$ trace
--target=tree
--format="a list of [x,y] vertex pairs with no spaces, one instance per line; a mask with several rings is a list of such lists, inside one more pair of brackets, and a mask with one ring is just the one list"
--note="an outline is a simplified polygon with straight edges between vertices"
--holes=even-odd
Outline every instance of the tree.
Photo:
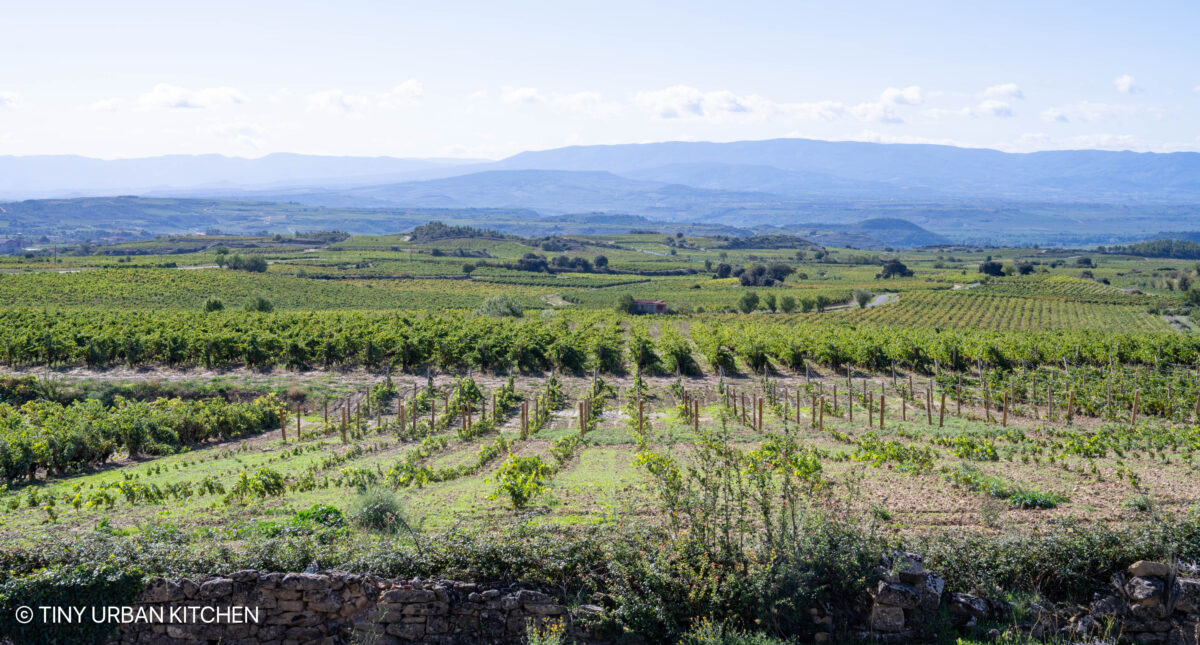
[[996,277],[1002,276],[1004,272],[1004,268],[1003,264],[997,261],[989,260],[980,264],[977,272]]
[[715,275],[716,278],[729,278],[732,272],[732,269],[731,265],[721,262],[717,267]]
[[204,305],[204,312],[209,313],[224,310],[224,305],[222,301],[216,298],[209,298]]
[[791,313],[795,311],[797,306],[795,298],[789,295],[790,296],[784,296],[780,299],[779,308],[783,313]]
[[832,304],[831,300],[828,296],[822,295],[817,295],[815,302],[815,307],[817,312],[824,312],[826,308]]
[[609,262],[608,258],[604,255],[599,255],[594,258],[593,265],[598,269],[607,269]]
[[802,313],[807,313],[811,312],[814,308],[816,303],[813,298],[801,298],[800,305]]
[[914,272],[910,269],[898,259],[894,258],[884,262],[881,272],[877,274],[877,278],[889,279],[894,276],[901,277],[912,277]]
[[1032,263],[1026,262],[1017,264],[1017,272],[1021,275],[1028,275],[1033,273],[1035,267]]
[[1200,306],[1200,287],[1194,287],[1187,292],[1187,303],[1194,306]]
[[620,296],[615,306],[615,312],[622,313],[632,314],[635,310],[635,304],[634,299],[631,295],[626,293]]
[[763,302],[767,309],[772,312],[775,312],[777,304],[776,300],[776,296],[772,293],[767,293],[763,298]]
[[744,313],[751,313],[756,309],[759,303],[759,296],[754,292],[750,291],[743,294],[738,302],[739,309]]
[[464,273],[469,275],[477,268],[475,264],[469,263],[465,263],[462,268],[463,272]]
[[871,300],[873,296],[871,293],[861,289],[855,289],[853,293],[853,298],[860,308],[865,308]]

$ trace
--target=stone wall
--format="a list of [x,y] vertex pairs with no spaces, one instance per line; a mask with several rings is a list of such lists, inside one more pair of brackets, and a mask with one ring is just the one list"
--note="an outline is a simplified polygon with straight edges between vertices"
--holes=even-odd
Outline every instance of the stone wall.
[[[245,607],[258,609],[257,621],[133,623],[125,626],[113,642],[125,644],[162,643],[282,644],[286,643],[437,644],[499,644],[524,642],[527,625],[561,625],[569,642],[596,644],[602,640],[586,626],[603,608],[585,604],[571,611],[549,595],[525,588],[447,581],[397,580],[335,572],[286,574],[240,571],[227,576],[196,580],[151,579],[138,601],[140,608]],[[974,627],[985,620],[1047,640],[1200,645],[1200,578],[1200,570],[1181,572],[1169,564],[1139,561],[1114,578],[1110,589],[1096,594],[1090,605],[1035,606],[1018,624],[1007,604],[971,594],[946,591],[943,578],[925,568],[919,555],[897,552],[884,558],[878,572],[880,580],[858,608],[811,607],[811,628],[803,637],[816,643],[827,642],[835,635],[891,643],[926,642],[940,636],[935,630]],[[998,639],[999,628],[989,635]]]
[[497,588],[452,581],[390,580],[374,576],[337,573],[264,573],[249,570],[198,581],[152,579],[137,602],[140,607],[169,609],[183,607],[258,607],[257,621],[178,624],[167,619],[166,624],[138,623],[124,626],[113,643],[213,643],[232,644],[337,643],[352,642],[381,645],[401,643],[523,643],[528,621],[540,626],[553,622],[563,625],[569,637],[582,643],[594,642],[591,634],[577,619],[582,614],[602,611],[598,606],[582,605],[573,614],[548,595],[527,589]]

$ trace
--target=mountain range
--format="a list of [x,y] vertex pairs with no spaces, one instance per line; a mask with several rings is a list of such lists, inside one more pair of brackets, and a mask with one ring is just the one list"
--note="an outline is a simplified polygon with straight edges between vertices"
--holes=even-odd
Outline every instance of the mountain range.
[[951,240],[965,242],[1076,244],[1121,242],[1163,230],[1195,230],[1200,206],[1200,153],[1142,153],[1087,150],[1022,153],[932,145],[778,139],[724,143],[678,142],[570,147],[521,153],[498,161],[372,157],[333,157],[275,154],[256,159],[185,155],[108,161],[78,157],[0,157],[0,199],[126,194],[300,204],[312,207],[363,209],[524,209],[543,217],[580,213],[640,216],[659,221],[797,230],[815,224],[834,228],[865,220],[902,219]]

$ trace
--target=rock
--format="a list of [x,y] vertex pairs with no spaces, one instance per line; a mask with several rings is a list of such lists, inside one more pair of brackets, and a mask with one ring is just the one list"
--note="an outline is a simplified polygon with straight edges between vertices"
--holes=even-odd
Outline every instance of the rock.
[[1131,576],[1140,577],[1168,577],[1173,571],[1171,565],[1159,562],[1141,560],[1136,562],[1128,567],[1128,572]]
[[161,578],[155,578],[148,583],[142,595],[142,601],[149,603],[158,603],[175,601],[183,599],[185,595],[180,585],[172,581]]
[[919,591],[911,585],[903,583],[893,583],[880,580],[873,594],[876,603],[909,609],[916,608],[920,603],[921,597]]
[[229,576],[234,582],[243,583],[257,582],[259,575],[258,571],[250,570],[239,570]]
[[437,599],[437,595],[434,591],[419,589],[394,589],[383,592],[380,596],[379,602],[384,603],[424,603],[433,602]]
[[215,578],[203,582],[199,587],[199,597],[207,600],[223,598],[232,594],[233,588],[233,581],[228,578]]
[[1119,617],[1128,614],[1128,607],[1124,601],[1116,596],[1112,595],[1107,595],[1092,602],[1090,608],[1090,613],[1101,618],[1110,617]]
[[279,583],[280,588],[287,590],[305,591],[322,589],[327,588],[329,580],[327,576],[308,573],[290,573],[285,575]]
[[1179,611],[1194,614],[1200,614],[1200,580],[1192,578],[1177,578],[1174,583],[1173,588],[1176,601],[1175,607]]
[[923,609],[932,611],[939,609],[941,602],[941,597],[944,591],[945,585],[944,579],[937,575],[931,572],[927,572],[923,577],[922,581],[916,585],[920,598],[919,606]]
[[969,594],[961,593],[954,593],[951,597],[949,607],[950,614],[958,616],[984,619],[988,617],[990,613],[990,605],[986,599]]
[[558,616],[567,613],[565,609],[558,605],[550,603],[528,603],[523,605],[524,610],[528,613],[536,615],[547,616]]
[[1166,588],[1164,583],[1160,578],[1135,576],[1128,579],[1123,587],[1123,591],[1128,599],[1139,604],[1156,604]]
[[872,608],[870,619],[870,628],[875,631],[893,633],[902,631],[904,625],[904,612],[902,608],[894,606],[882,605],[877,603]]

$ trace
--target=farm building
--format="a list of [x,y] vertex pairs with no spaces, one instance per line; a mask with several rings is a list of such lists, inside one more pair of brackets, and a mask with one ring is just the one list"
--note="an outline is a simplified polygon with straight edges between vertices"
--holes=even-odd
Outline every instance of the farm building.
[[667,305],[666,301],[656,300],[649,300],[635,299],[633,313],[638,314],[661,314],[666,313]]

